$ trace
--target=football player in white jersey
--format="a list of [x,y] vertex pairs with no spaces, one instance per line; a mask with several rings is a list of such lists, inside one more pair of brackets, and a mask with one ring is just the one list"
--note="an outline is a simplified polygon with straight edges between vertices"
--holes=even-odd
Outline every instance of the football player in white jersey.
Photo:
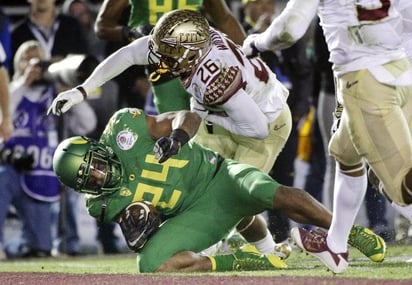
[[[338,163],[335,179],[333,214],[332,224],[327,234],[322,231],[309,231],[298,228],[292,229],[292,236],[301,248],[320,259],[330,269],[336,273],[343,272],[348,267],[347,250],[347,241],[350,229],[362,204],[367,184],[365,161],[378,177],[387,197],[396,204],[407,205],[412,203],[412,138],[410,130],[409,119],[412,113],[412,72],[402,45],[402,20],[397,9],[398,0],[346,0],[342,1],[326,0],[292,0],[266,31],[256,36],[248,36],[243,45],[244,51],[250,55],[259,51],[285,48],[303,35],[313,17],[318,14],[325,35],[336,80],[336,91],[337,99],[344,107],[338,128],[332,137],[328,149]],[[377,239],[371,242],[370,255],[372,260],[382,261],[385,253],[384,241]],[[310,248],[315,240],[322,240],[317,245],[317,250]]]
[[[403,28],[403,32],[402,37],[403,41],[403,45],[410,64],[412,65],[412,1],[399,1],[398,8],[399,12],[402,16]],[[392,201],[392,207],[396,209],[400,214],[409,220],[410,228],[412,223],[412,204],[402,207]],[[405,113],[411,115],[410,111],[406,107]],[[397,219],[399,217],[395,217],[395,224]],[[409,122],[412,118],[408,120]]]
[[[151,35],[137,39],[127,46],[120,49],[103,61],[81,86],[60,94],[53,102],[49,110],[56,114],[64,113],[72,106],[82,101],[87,95],[108,80],[116,76],[132,65],[157,65],[161,62],[163,68],[167,62],[168,73],[173,77],[180,77],[188,90],[182,95],[193,94],[190,107],[209,123],[202,125],[195,138],[196,141],[229,158],[253,165],[268,173],[272,167],[277,156],[285,144],[291,129],[291,115],[287,103],[288,91],[278,80],[262,60],[256,58],[250,59],[243,54],[241,47],[236,45],[223,34],[210,27],[206,19],[197,12],[189,10],[175,10],[162,17],[156,25]],[[253,243],[263,253],[271,253],[276,246],[262,216],[246,217],[236,228],[248,241]],[[177,90],[170,88],[169,102],[160,106],[159,112],[171,111],[171,106],[178,98]],[[276,252],[282,257],[287,257],[290,252],[288,248],[285,252],[281,250]],[[158,69],[151,77],[164,76]],[[179,39],[175,43],[172,39]]]

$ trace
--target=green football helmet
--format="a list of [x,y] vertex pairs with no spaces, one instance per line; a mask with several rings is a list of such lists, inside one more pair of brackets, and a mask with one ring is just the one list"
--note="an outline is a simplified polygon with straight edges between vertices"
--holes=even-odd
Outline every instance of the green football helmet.
[[181,9],[166,13],[159,19],[150,36],[149,45],[150,52],[149,61],[154,61],[152,56],[158,58],[163,66],[166,65],[174,74],[178,75],[189,72],[211,48],[210,27],[207,19],[198,12],[191,10]]
[[122,176],[122,168],[120,162],[113,153],[112,149],[92,139],[82,136],[76,136],[64,140],[58,146],[53,157],[53,168],[58,178],[62,183],[78,192],[92,194],[96,195],[104,193],[111,193],[119,189]]

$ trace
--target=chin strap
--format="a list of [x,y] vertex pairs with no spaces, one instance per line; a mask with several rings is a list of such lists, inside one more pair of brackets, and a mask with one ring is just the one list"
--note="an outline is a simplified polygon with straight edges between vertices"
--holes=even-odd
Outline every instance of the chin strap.
[[105,195],[103,195],[103,200],[101,208],[100,222],[103,222],[104,220],[106,210],[107,206],[107,196]]

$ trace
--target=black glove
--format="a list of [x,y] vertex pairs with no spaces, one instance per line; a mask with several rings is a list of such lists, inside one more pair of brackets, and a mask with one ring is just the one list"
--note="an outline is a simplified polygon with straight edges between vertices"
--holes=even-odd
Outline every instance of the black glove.
[[157,140],[154,147],[155,157],[159,163],[162,163],[168,159],[173,155],[177,154],[182,146],[190,140],[190,136],[182,129],[174,129],[169,137],[162,137]]
[[122,212],[119,220],[119,224],[128,246],[132,251],[138,252],[144,245],[151,236],[159,229],[161,222],[160,216],[153,205],[148,202],[143,201],[137,202],[131,204]]

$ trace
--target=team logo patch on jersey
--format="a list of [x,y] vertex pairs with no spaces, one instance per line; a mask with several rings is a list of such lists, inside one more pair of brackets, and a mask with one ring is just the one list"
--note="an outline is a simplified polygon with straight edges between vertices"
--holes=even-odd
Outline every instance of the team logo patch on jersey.
[[129,189],[122,187],[124,188],[121,188],[120,192],[120,196],[126,197],[132,195],[132,193]]
[[137,135],[129,131],[123,130],[117,134],[116,141],[120,149],[124,150],[128,150],[132,148],[137,139]]
[[130,114],[131,114],[133,118],[135,118],[141,114],[141,111],[139,109],[135,108],[129,108],[128,110]]

